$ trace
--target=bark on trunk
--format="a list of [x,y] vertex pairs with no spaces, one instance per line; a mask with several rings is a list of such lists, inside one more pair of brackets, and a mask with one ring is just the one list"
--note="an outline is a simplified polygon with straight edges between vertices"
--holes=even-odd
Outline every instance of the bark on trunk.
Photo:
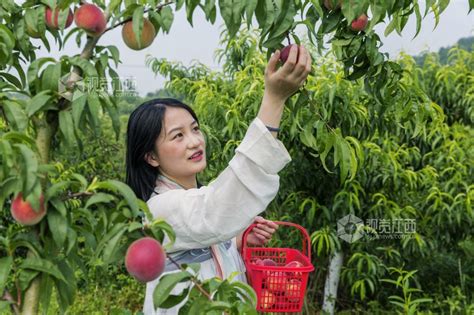
[[335,311],[335,304],[337,297],[337,292],[340,275],[343,259],[343,251],[335,252],[333,256],[331,256],[329,264],[329,270],[326,278],[325,285],[324,294],[323,311],[328,314],[334,315]]
[[[36,138],[36,144],[39,154],[41,163],[47,164],[49,161],[49,157],[52,139],[57,130],[58,124],[58,118],[56,113],[50,113],[46,113],[46,118],[35,120],[36,129],[37,133]],[[40,276],[33,279],[26,291],[24,297],[22,304],[22,315],[38,315],[40,287]],[[30,251],[28,251],[28,257],[32,257],[34,254]]]

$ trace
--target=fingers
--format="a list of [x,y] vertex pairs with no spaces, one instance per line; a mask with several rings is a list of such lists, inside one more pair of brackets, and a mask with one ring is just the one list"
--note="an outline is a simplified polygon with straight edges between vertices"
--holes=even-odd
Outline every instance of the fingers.
[[300,51],[300,55],[304,53],[305,58],[305,62],[301,64],[301,71],[299,74],[298,79],[300,83],[300,87],[302,85],[311,71],[312,69],[312,59],[310,53],[302,46]]
[[287,59],[282,68],[282,71],[286,73],[287,75],[293,72],[294,69],[298,59],[298,52],[299,48],[298,45],[292,44],[291,47],[290,52]]
[[[275,230],[278,229],[278,224],[270,220],[267,220],[260,216],[256,216],[254,220],[254,223],[256,223],[258,228],[260,225],[264,228],[268,228],[271,230]],[[274,233],[274,231],[273,232],[270,233]]]
[[306,49],[301,45],[299,49],[299,53],[297,65],[296,63],[294,71],[297,77],[301,76],[304,72],[306,67],[306,63],[308,58],[308,53]]
[[264,237],[269,239],[271,238],[273,233],[275,233],[275,232],[278,227],[274,222],[266,220],[266,222],[262,223],[258,223],[257,226],[251,231],[253,232],[260,235],[264,236]]
[[276,50],[270,58],[266,69],[266,74],[269,75],[270,75],[277,71],[276,70],[279,58],[280,58],[280,50]]

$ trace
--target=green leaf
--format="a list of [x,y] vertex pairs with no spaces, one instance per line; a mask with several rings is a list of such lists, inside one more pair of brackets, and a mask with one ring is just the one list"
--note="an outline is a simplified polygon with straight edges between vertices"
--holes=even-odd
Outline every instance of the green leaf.
[[47,314],[51,300],[52,291],[53,287],[53,282],[50,276],[44,274],[41,278],[40,289],[40,295],[39,300],[41,304],[44,313],[42,314]]
[[15,76],[9,73],[4,72],[0,72],[0,76],[4,77],[7,82],[9,82],[14,85],[17,89],[21,90],[23,89],[22,82]]
[[29,117],[33,116],[36,112],[40,111],[45,106],[49,105],[48,103],[52,97],[51,92],[52,91],[47,90],[46,91],[42,91],[34,96],[34,97],[27,102],[26,111]]
[[112,45],[107,46],[105,48],[109,50],[110,53],[112,58],[114,61],[116,67],[118,67],[118,65],[120,61],[120,55],[119,51],[117,47]]
[[97,93],[93,92],[88,94],[87,99],[87,103],[89,111],[89,115],[94,131],[97,136],[100,132],[100,124],[99,120],[100,110],[101,105]]
[[58,90],[59,82],[61,75],[61,63],[55,63],[57,64],[52,64],[47,66],[45,70],[42,72],[41,79],[41,90],[59,91]]
[[320,155],[320,159],[322,163],[323,167],[328,173],[333,173],[327,168],[326,163],[326,158],[332,148],[333,148],[335,140],[335,136],[332,132],[328,132],[327,135],[326,140],[324,144],[324,150]]
[[416,19],[416,32],[414,36],[412,37],[414,38],[418,35],[421,29],[421,24],[422,18],[420,10],[418,3],[416,3],[414,4],[414,8]]
[[15,125],[17,130],[22,131],[26,129],[28,122],[28,118],[24,110],[20,104],[18,102],[10,100],[4,100],[3,102],[5,113],[7,120]]
[[63,193],[66,188],[70,186],[72,182],[70,181],[60,181],[48,187],[45,196],[46,200],[48,200],[54,197],[56,197]]
[[7,282],[12,266],[13,262],[13,258],[9,256],[7,257],[0,258],[0,292],[3,292]]
[[163,302],[167,300],[169,296],[172,289],[179,283],[187,281],[193,276],[187,271],[181,271],[183,272],[178,272],[164,275],[160,280],[154,290],[153,295],[153,299],[154,307],[156,308],[160,307]]
[[170,247],[174,244],[176,237],[176,236],[172,227],[165,220],[161,219],[156,219],[150,223],[148,227],[149,227],[155,239],[160,240],[158,241],[163,242],[163,232],[166,233],[169,239],[169,243],[166,244],[165,249],[169,248]]
[[109,194],[99,192],[97,193],[96,193],[88,199],[86,203],[85,208],[88,208],[95,204],[102,203],[109,203],[113,201],[115,199],[114,196],[113,196]]
[[67,237],[68,223],[67,219],[65,217],[55,210],[49,210],[47,214],[47,218],[48,224],[54,240],[58,247],[62,248]]
[[22,291],[26,290],[29,286],[31,282],[34,278],[38,276],[39,272],[38,271],[30,270],[21,270],[19,274],[19,278],[18,278],[20,286],[20,288]]
[[136,217],[139,213],[139,210],[137,200],[135,194],[129,186],[119,181],[115,180],[110,180],[106,181],[97,183],[97,188],[100,188],[110,190],[115,192],[119,192],[125,199]]
[[53,58],[39,58],[31,63],[28,69],[27,74],[27,80],[30,87],[34,84],[34,81],[38,79],[40,70],[43,65],[48,62],[55,62],[57,61]]
[[180,303],[187,297],[190,290],[189,288],[185,288],[180,295],[169,295],[167,299],[166,299],[161,303],[160,308],[168,309],[177,305]]
[[21,156],[23,160],[23,163],[21,171],[23,182],[23,187],[22,189],[25,195],[29,195],[32,191],[37,182],[38,178],[37,179],[38,162],[34,153],[30,148],[23,144],[15,144],[14,146],[20,150]]
[[250,28],[252,21],[252,17],[256,9],[258,2],[258,0],[247,0],[246,3],[245,11],[247,24],[247,28]]
[[107,243],[103,251],[103,256],[102,254],[103,261],[107,264],[113,263],[115,259],[116,260],[121,258],[119,257],[113,257],[116,256],[118,252],[121,239],[124,233],[128,231],[128,226],[124,225]]
[[72,115],[70,110],[63,110],[59,112],[59,124],[60,130],[64,138],[66,146],[67,146],[71,147],[74,143],[75,139],[76,139],[74,133],[74,125]]
[[384,32],[384,36],[386,37],[391,33],[392,33],[396,26],[398,22],[398,16],[393,16],[391,21],[390,22],[387,26]]
[[163,7],[159,13],[158,12],[157,18],[160,25],[163,29],[165,33],[169,33],[170,30],[174,19],[174,15],[172,10],[168,5],[167,7]]
[[63,275],[58,268],[54,263],[48,260],[36,257],[29,257],[22,262],[19,267],[21,269],[38,271],[44,273],[48,274],[61,281],[67,283],[67,282]]
[[135,35],[136,42],[140,48],[141,43],[141,39],[144,21],[143,17],[144,13],[144,11],[143,6],[138,6],[134,11],[132,20],[133,22],[133,31]]
[[77,130],[81,130],[80,125],[81,119],[83,114],[87,99],[87,95],[85,94],[73,99],[71,106],[72,108],[72,114],[74,125],[75,129]]

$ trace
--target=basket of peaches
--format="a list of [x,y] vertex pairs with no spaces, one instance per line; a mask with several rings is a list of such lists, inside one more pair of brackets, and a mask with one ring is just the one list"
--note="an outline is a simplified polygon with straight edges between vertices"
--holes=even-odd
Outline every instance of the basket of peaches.
[[[309,273],[313,271],[314,267],[311,263],[311,252],[309,235],[303,227],[297,224],[289,222],[275,221],[279,228],[283,226],[298,230],[301,235],[302,243],[302,250],[293,248],[262,246],[250,246],[247,241],[248,234],[257,226],[254,224],[250,225],[243,234],[242,239],[242,255],[247,272],[247,278],[249,283],[255,291],[257,296],[257,311],[263,312],[284,313],[301,312],[305,295]],[[285,235],[292,235],[290,232]]]

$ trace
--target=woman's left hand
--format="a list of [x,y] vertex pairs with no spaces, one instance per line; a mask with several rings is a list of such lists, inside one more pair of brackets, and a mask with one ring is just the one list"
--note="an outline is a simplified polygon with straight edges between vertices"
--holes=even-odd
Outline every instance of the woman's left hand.
[[264,219],[263,217],[257,216],[254,222],[257,226],[253,228],[249,234],[247,234],[247,244],[257,246],[262,246],[268,242],[272,237],[273,233],[278,229],[278,225],[274,222],[269,220]]

